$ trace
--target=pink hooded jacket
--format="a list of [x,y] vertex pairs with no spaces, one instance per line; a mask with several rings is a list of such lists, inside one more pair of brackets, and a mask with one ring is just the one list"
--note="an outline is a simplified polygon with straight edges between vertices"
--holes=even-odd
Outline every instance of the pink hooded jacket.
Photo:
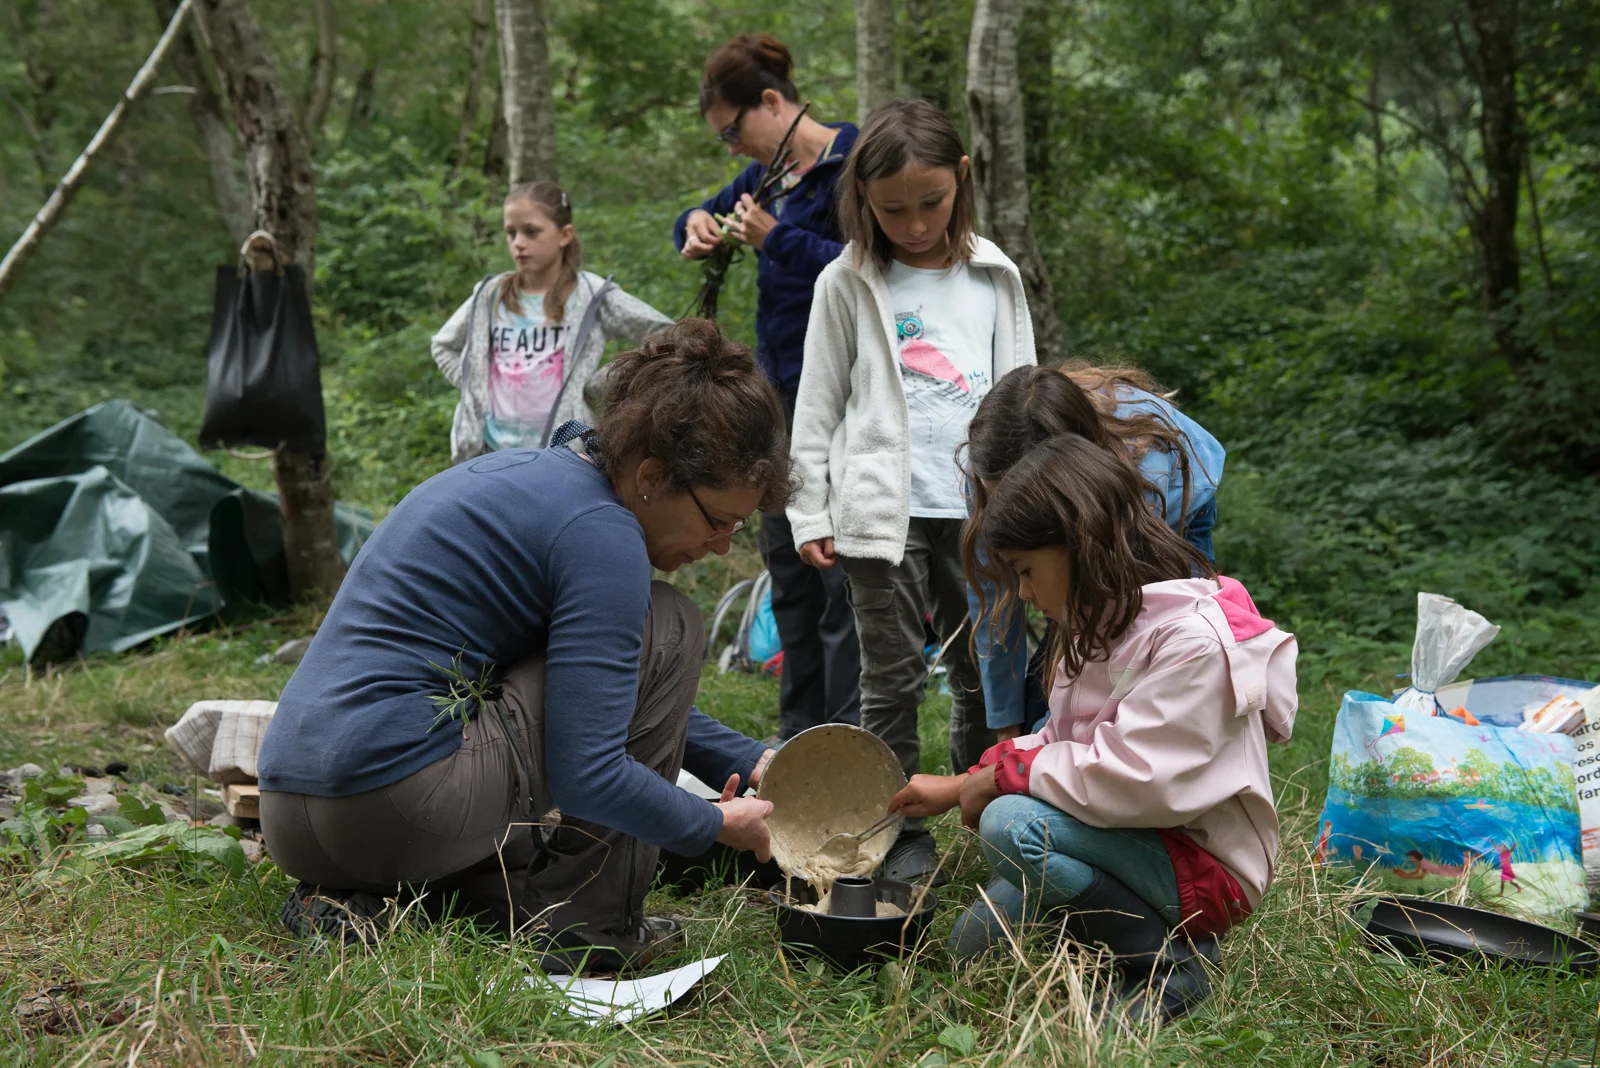
[[1268,767],[1267,743],[1288,741],[1297,709],[1295,638],[1261,617],[1241,583],[1227,577],[1165,581],[1142,587],[1142,610],[1105,659],[1088,662],[1075,680],[1058,675],[1050,697],[1051,716],[1041,731],[997,748],[997,783],[1003,792],[1024,792],[1094,826],[1177,830],[1215,859],[1239,883],[1253,911],[1271,880],[1280,833]]

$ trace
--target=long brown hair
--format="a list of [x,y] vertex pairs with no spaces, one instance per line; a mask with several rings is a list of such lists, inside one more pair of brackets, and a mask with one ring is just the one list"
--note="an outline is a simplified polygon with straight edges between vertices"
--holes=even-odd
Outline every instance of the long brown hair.
[[1041,366],[1016,369],[1003,377],[986,396],[969,424],[963,467],[973,487],[975,509],[981,511],[984,501],[983,484],[999,481],[1020,458],[1042,442],[1061,435],[1074,435],[1127,458],[1134,466],[1154,448],[1174,454],[1183,485],[1181,510],[1187,515],[1190,500],[1192,468],[1189,437],[1161,413],[1136,412],[1127,416],[1117,415],[1117,405],[1136,389],[1167,400],[1171,397],[1145,373],[1136,369],[1100,367],[1079,363],[1060,369]]
[[989,556],[980,563],[971,538],[963,541],[963,568],[982,601],[985,580],[998,589],[998,609],[1017,599],[1016,573],[999,555],[1009,551],[1060,548],[1067,554],[1068,598],[1044,665],[1046,683],[1061,666],[1069,678],[1080,674],[1086,662],[1104,657],[1132,624],[1142,608],[1142,586],[1157,582],[1216,574],[1204,555],[1174,532],[1149,508],[1137,470],[1126,458],[1077,435],[1062,435],[1041,443],[1028,452],[990,489],[978,531]]
[[[581,244],[575,232],[562,251],[561,269],[556,281],[545,293],[543,299],[544,316],[548,323],[560,322],[564,319],[567,302],[577,285],[582,258]],[[559,185],[547,180],[512,186],[505,199],[505,204],[527,199],[538,205],[558,229],[571,225],[573,217],[571,198]],[[522,314],[519,274],[514,270],[500,282],[498,300],[514,314]]]
[[769,512],[786,506],[794,491],[783,410],[779,398],[747,347],[722,335],[714,321],[686,319],[647,338],[637,350],[617,355],[611,362],[604,411],[597,428],[598,463],[614,481],[626,466],[652,456],[662,464],[668,484],[678,493],[701,487],[723,489],[735,486],[763,487],[762,511]]
[[785,45],[769,34],[742,34],[717,49],[706,61],[699,92],[699,103],[701,114],[718,104],[739,108],[754,108],[760,106],[764,91],[772,88],[789,102],[798,102],[798,92],[792,80],[793,57]]
[[879,225],[866,196],[865,183],[894,176],[913,164],[931,168],[950,168],[957,181],[953,209],[946,232],[949,254],[946,267],[968,261],[973,253],[976,213],[972,174],[961,174],[961,160],[967,156],[960,135],[948,116],[933,104],[919,99],[893,99],[874,109],[868,117],[847,160],[838,186],[840,227],[848,242],[854,242],[856,267],[861,267],[869,250],[880,269],[892,261],[892,244]]

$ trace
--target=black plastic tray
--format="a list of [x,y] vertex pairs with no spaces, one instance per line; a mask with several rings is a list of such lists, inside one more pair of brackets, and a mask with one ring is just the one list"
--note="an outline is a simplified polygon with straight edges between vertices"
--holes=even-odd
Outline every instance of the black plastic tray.
[[[1371,936],[1384,939],[1407,955],[1455,958],[1481,955],[1530,964],[1557,965],[1585,973],[1593,972],[1600,963],[1600,953],[1583,941],[1554,929],[1489,911],[1416,898],[1379,897],[1365,928]],[[1369,899],[1355,911],[1374,903]]]

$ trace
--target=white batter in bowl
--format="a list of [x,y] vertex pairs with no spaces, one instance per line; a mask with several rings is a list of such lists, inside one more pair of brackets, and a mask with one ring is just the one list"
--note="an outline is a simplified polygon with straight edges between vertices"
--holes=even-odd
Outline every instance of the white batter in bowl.
[[884,741],[863,729],[843,724],[827,724],[803,731],[779,748],[763,775],[757,796],[774,804],[768,822],[774,859],[787,874],[810,883],[824,901],[836,877],[847,875],[870,875],[882,863],[904,823],[900,819],[857,849],[822,851],[823,844],[834,834],[863,832],[886,813],[890,801],[907,783],[896,758]]

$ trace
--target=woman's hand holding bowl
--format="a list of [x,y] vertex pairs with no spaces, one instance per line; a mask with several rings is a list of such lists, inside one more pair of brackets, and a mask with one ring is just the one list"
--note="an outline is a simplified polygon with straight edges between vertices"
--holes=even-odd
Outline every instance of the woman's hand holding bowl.
[[752,851],[761,863],[771,859],[770,833],[765,820],[774,807],[771,802],[752,797],[736,797],[740,781],[739,776],[733,775],[726,783],[717,806],[721,810],[723,821],[722,829],[716,840],[739,851]]

